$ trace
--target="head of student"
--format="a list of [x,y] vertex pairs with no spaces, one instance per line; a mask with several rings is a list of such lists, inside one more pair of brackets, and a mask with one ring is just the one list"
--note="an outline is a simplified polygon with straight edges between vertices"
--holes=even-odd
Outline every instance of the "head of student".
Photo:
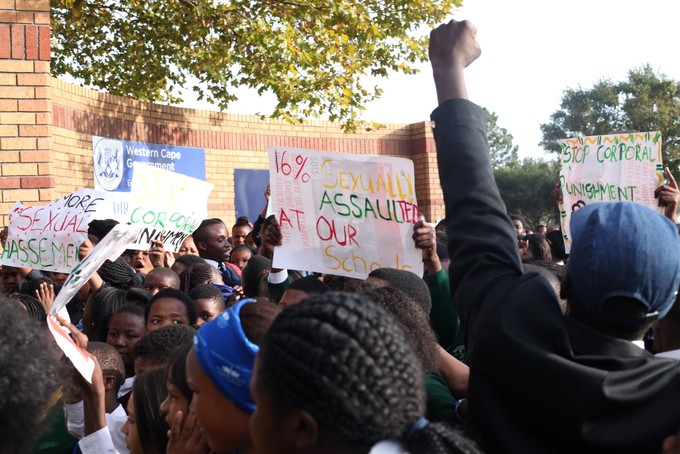
[[187,380],[193,393],[192,410],[200,424],[209,446],[213,452],[228,452],[236,450],[251,452],[253,440],[250,434],[249,425],[250,416],[255,407],[249,388],[255,357],[265,333],[281,308],[270,302],[246,299],[240,301],[223,312],[216,318],[203,326],[197,333],[194,339],[194,345],[187,357]]
[[[257,407],[251,419],[251,431],[257,454],[292,453],[367,453],[378,443],[393,445],[402,442],[406,451],[413,454],[459,452],[460,445],[474,445],[443,425],[429,422],[423,418],[426,409],[423,371],[404,332],[387,312],[361,295],[331,292],[312,297],[283,311],[276,319],[267,333],[257,358],[251,388]],[[405,452],[394,448],[391,452]]]
[[147,333],[165,326],[176,324],[180,324],[190,326],[194,326],[196,322],[196,313],[194,304],[190,297],[185,293],[179,290],[172,288],[167,288],[160,291],[155,295],[151,299],[145,310],[146,333]]
[[200,257],[219,262],[223,262],[228,260],[231,249],[231,245],[228,240],[230,235],[223,221],[216,218],[210,218],[202,221],[198,228],[192,234]]
[[235,247],[241,244],[244,244],[247,236],[252,230],[252,226],[247,218],[248,217],[239,217],[236,222],[233,226],[231,232],[231,237],[233,246]]
[[509,216],[516,232],[519,237],[525,234],[525,230],[527,227],[527,223],[523,216],[516,214],[510,214]]
[[163,289],[167,288],[180,289],[180,278],[171,268],[159,267],[151,270],[146,276],[142,288],[148,292],[153,296]]
[[680,284],[680,236],[676,227],[670,220],[637,203],[625,202],[589,204],[573,214],[570,226],[571,230],[572,244],[566,281],[561,295],[567,298],[569,315],[607,334],[624,339],[639,340],[653,321],[666,315],[675,300]]
[[197,316],[196,327],[197,329],[214,318],[225,309],[225,299],[221,290],[217,286],[210,284],[200,284],[192,289],[189,293],[189,297],[193,300],[196,308]]

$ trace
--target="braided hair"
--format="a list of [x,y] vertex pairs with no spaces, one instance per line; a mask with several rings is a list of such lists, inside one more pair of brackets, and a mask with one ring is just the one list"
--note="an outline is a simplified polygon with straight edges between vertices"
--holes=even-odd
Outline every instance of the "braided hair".
[[44,306],[35,298],[29,295],[22,293],[15,292],[9,295],[9,298],[13,299],[23,306],[23,307],[29,315],[32,320],[39,322],[42,324],[46,323],[46,319],[47,315]]
[[428,424],[414,432],[410,429],[425,414],[426,406],[423,371],[406,335],[394,319],[381,307],[356,294],[330,292],[312,297],[283,311],[275,320],[266,335],[259,354],[256,383],[266,387],[280,409],[300,408],[307,412],[322,426],[332,430],[357,452],[368,452],[373,445],[384,440],[401,440],[408,433],[405,448],[412,454],[426,453],[477,452],[457,449],[462,442],[474,445],[449,427],[439,423]]

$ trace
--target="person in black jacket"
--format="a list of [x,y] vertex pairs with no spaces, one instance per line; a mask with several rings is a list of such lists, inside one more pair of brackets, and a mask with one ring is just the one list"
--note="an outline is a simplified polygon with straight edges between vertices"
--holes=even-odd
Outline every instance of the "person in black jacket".
[[655,318],[663,316],[671,306],[680,285],[680,236],[671,221],[636,203],[605,203],[589,205],[574,213],[571,224],[573,241],[564,294],[568,301],[568,315],[563,315],[547,280],[533,272],[523,276],[515,232],[495,184],[489,159],[484,110],[468,101],[463,69],[479,57],[481,51],[476,41],[476,31],[470,23],[452,21],[431,32],[430,53],[439,105],[432,115],[441,183],[444,194],[451,263],[451,292],[465,331],[470,370],[468,424],[477,432],[489,452],[517,453],[560,452],[660,452],[664,438],[677,433],[680,421],[680,362],[656,357],[634,344]]

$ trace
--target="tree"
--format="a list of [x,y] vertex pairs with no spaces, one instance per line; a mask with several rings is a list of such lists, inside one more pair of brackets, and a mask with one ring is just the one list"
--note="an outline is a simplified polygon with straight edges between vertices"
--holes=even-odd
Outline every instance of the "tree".
[[520,214],[526,219],[530,226],[534,226],[540,223],[545,223],[551,220],[556,222],[559,218],[559,214],[556,201],[552,198],[551,193],[555,183],[558,179],[559,167],[559,160],[547,161],[528,158],[513,165],[505,166],[494,170],[494,176],[500,192],[509,213],[515,213]]
[[392,72],[416,73],[415,64],[426,60],[427,36],[423,31],[442,21],[463,0],[369,0],[365,1],[273,0],[254,1],[242,0],[51,0],[53,48],[52,72],[57,76],[68,74],[109,93],[155,102],[178,102],[178,88],[190,88],[198,93],[198,98],[214,102],[224,110],[234,98],[233,88],[241,86],[256,88],[261,94],[270,90],[279,100],[272,116],[291,120],[326,115],[332,120],[341,120],[349,130],[359,125],[362,106],[382,94],[379,87],[365,87],[359,78],[365,75],[385,77]]
[[560,148],[556,141],[563,138],[606,134],[621,130],[652,131],[661,131],[663,143],[662,148],[664,162],[670,167],[672,171],[677,172],[680,159],[680,83],[655,72],[648,64],[640,68],[629,71],[628,80],[620,82],[605,80],[599,81],[591,89],[566,89],[563,94],[560,109],[551,115],[550,122],[541,125],[543,139],[540,144],[548,151],[559,153]]
[[518,163],[518,146],[513,145],[513,137],[505,128],[498,126],[498,115],[485,109],[487,117],[487,136],[489,145],[491,164],[494,169],[506,166],[514,165]]

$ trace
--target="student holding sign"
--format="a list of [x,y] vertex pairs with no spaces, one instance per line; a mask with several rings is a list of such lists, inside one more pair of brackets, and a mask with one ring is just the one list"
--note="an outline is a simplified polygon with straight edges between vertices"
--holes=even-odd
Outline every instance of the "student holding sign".
[[573,213],[571,225],[573,242],[564,292],[569,308],[566,316],[560,311],[554,292],[544,278],[534,273],[523,275],[513,228],[494,181],[489,159],[484,110],[468,101],[463,69],[481,55],[474,27],[467,22],[452,21],[431,32],[430,53],[439,103],[432,115],[439,167],[447,214],[453,301],[463,320],[470,370],[468,424],[481,436],[488,452],[660,452],[665,437],[675,434],[680,426],[680,362],[657,358],[630,341],[639,340],[653,321],[669,311],[680,285],[680,237],[675,224],[639,204],[627,202],[593,203]]

